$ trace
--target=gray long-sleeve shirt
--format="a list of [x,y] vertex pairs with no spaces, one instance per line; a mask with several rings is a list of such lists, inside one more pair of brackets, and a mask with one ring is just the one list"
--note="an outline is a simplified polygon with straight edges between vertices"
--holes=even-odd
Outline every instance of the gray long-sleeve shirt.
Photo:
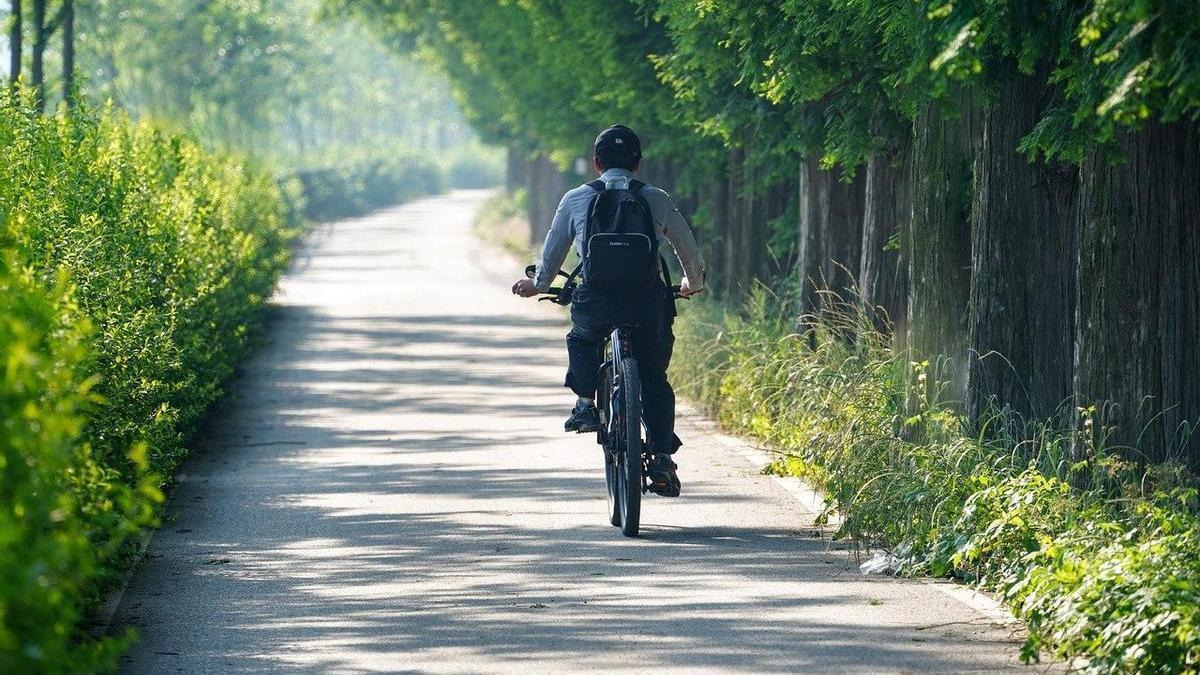
[[[550,287],[556,273],[561,267],[573,242],[578,254],[582,255],[586,245],[584,238],[589,206],[595,191],[586,184],[570,190],[564,195],[556,211],[544,244],[534,281],[537,290],[544,291]],[[668,194],[659,188],[648,185],[640,193],[649,206],[653,220],[658,230],[661,251],[664,239],[671,244],[679,260],[692,290],[699,290],[705,284],[705,269],[703,260],[691,228]],[[600,177],[607,187],[626,188],[633,175],[630,171],[615,168],[604,171]]]

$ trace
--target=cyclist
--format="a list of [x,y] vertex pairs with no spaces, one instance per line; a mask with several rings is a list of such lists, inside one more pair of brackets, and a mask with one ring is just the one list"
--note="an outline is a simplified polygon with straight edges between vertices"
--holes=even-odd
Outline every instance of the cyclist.
[[[569,360],[565,384],[579,397],[565,424],[565,431],[588,432],[601,428],[595,403],[604,339],[619,324],[638,325],[631,338],[642,381],[643,413],[651,455],[648,478],[655,484],[674,487],[663,494],[674,496],[680,491],[673,455],[682,443],[674,432],[675,397],[666,375],[674,340],[672,327],[675,311],[673,294],[662,280],[647,290],[619,291],[589,289],[586,278],[573,295],[571,312],[572,327],[566,338]],[[642,158],[640,138],[626,126],[615,125],[602,131],[593,142],[593,165],[606,189],[613,188],[637,190],[649,209],[660,239],[671,243],[684,271],[679,294],[686,297],[702,290],[705,280],[704,263],[690,226],[665,190],[634,180]],[[598,193],[594,183],[582,185],[567,192],[560,201],[544,244],[534,279],[520,278],[512,287],[513,294],[529,298],[549,289],[573,242],[581,258],[585,250],[584,233],[591,203]]]

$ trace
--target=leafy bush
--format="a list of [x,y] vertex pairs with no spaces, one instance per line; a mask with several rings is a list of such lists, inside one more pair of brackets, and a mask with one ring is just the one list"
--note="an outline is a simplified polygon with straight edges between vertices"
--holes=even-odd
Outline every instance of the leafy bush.
[[803,475],[823,489],[843,518],[842,533],[862,545],[889,549],[900,574],[952,575],[996,591],[1030,626],[1026,658],[1045,651],[1060,657],[1084,657],[1093,672],[1196,672],[1200,667],[1200,565],[1195,556],[1200,537],[1196,492],[1178,467],[1159,466],[1144,474],[1101,449],[1092,449],[1092,461],[1072,463],[1067,453],[1072,430],[1047,428],[1029,438],[998,438],[986,441],[964,434],[960,413],[938,402],[938,383],[930,381],[928,364],[909,364],[858,306],[828,298],[832,311],[806,321],[802,334],[787,312],[787,301],[760,289],[737,313],[712,305],[680,315],[673,376],[680,390],[716,413],[723,424],[767,442],[782,453],[774,468]]
[[73,308],[57,306],[51,296],[14,272],[11,251],[0,262],[0,358],[7,365],[0,376],[0,559],[0,671],[6,672],[39,672],[49,663],[61,669],[69,664],[83,671],[111,661],[112,645],[74,645],[71,640],[82,612],[83,586],[98,563],[88,537],[88,523],[80,515],[80,500],[71,485],[85,484],[90,497],[103,496],[105,491],[89,479],[101,471],[87,451],[76,443],[82,421],[78,413],[88,396],[89,383],[76,373],[82,358],[86,322],[71,318]]
[[161,497],[158,486],[184,456],[183,442],[246,351],[261,308],[286,263],[291,235],[280,190],[269,178],[248,172],[240,163],[208,155],[189,139],[162,134],[111,112],[74,111],[70,118],[44,118],[25,104],[4,96],[0,103],[0,243],[5,249],[0,276],[0,351],[7,365],[0,378],[4,431],[0,449],[0,672],[86,672],[112,660],[116,641],[90,642],[78,634],[78,623],[108,577],[121,566],[130,535],[149,522]]
[[439,193],[444,189],[445,179],[441,169],[435,162],[414,153],[395,152],[384,155],[348,159],[328,166],[302,169],[292,174],[302,187],[305,214],[310,220],[321,221],[364,214],[372,210],[409,200],[420,196]]

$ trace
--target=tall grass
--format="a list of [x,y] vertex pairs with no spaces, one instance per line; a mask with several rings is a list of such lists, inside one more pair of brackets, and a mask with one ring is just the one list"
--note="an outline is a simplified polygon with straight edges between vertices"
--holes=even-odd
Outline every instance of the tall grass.
[[912,363],[867,311],[828,295],[822,315],[801,320],[788,313],[788,301],[761,288],[737,311],[711,305],[681,315],[672,375],[681,392],[703,405],[729,428],[753,436],[780,452],[776,470],[802,475],[824,490],[843,520],[840,533],[867,548],[887,549],[897,574],[954,576],[997,592],[1031,627],[1024,655],[1033,660],[1040,652],[1086,659],[1086,669],[1096,672],[1195,672],[1200,666],[1200,544],[1196,490],[1178,467],[1160,466],[1143,473],[1102,448],[1092,448],[1089,461],[1071,462],[1072,429],[1026,426],[1021,438],[993,432],[985,438],[968,434],[961,414],[943,399],[928,363]]
[[27,103],[0,96],[0,403],[4,413],[0,457],[0,672],[90,672],[112,664],[120,640],[88,640],[79,626],[107,579],[122,567],[129,537],[151,521],[161,495],[158,488],[185,455],[184,442],[247,350],[263,306],[285,264],[292,235],[281,189],[268,177],[250,172],[241,163],[210,155],[187,138],[160,133],[113,112],[76,109],[69,118],[38,116]]

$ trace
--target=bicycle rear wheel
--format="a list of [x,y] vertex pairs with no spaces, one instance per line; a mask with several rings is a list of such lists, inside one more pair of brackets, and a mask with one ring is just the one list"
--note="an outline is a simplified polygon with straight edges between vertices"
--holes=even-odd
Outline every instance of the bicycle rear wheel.
[[636,537],[639,531],[641,494],[643,485],[642,472],[642,459],[640,377],[636,360],[627,358],[622,360],[618,380],[620,400],[620,413],[614,426],[614,434],[619,436],[620,452],[618,453],[620,478],[620,512],[622,533],[628,537]]
[[605,364],[602,374],[597,403],[602,415],[602,422],[605,426],[599,433],[604,456],[607,493],[607,505],[610,524],[621,527],[621,502],[620,489],[621,475],[619,467],[618,436],[610,422],[613,415],[613,407],[611,397],[613,381],[611,364]]

